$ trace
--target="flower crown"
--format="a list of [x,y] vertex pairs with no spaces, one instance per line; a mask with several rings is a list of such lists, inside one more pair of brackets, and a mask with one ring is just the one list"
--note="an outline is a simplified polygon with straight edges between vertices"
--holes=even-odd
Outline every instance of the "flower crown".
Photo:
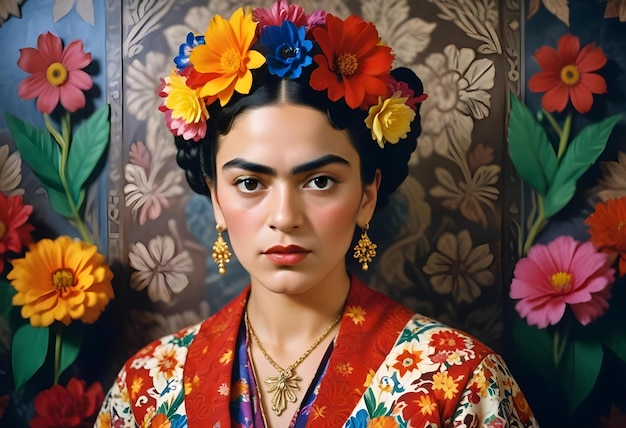
[[[237,9],[228,20],[219,15],[212,17],[204,36],[189,33],[174,60],[176,66],[166,78],[162,79],[160,95],[165,99],[160,109],[165,115],[167,126],[174,135],[198,142],[207,134],[208,106],[217,102],[222,107],[228,104],[235,92],[245,95],[251,90],[256,71],[266,66],[269,73],[280,78],[297,79],[305,77],[314,90],[327,92],[329,99],[334,102],[343,99],[350,108],[368,111],[365,123],[373,138],[382,149],[386,143],[394,144],[406,137],[416,116],[417,105],[426,99],[425,93],[416,95],[406,82],[396,80],[391,74],[394,57],[389,46],[383,44],[374,25],[353,14],[344,20],[321,10],[306,14],[301,6],[278,0],[268,9]],[[312,67],[311,71],[303,74],[303,69]]]

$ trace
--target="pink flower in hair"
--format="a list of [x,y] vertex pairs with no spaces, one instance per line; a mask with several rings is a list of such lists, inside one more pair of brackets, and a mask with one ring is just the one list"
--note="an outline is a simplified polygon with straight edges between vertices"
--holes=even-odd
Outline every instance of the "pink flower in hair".
[[424,93],[416,97],[413,89],[411,89],[407,83],[403,81],[398,81],[391,75],[388,84],[389,92],[390,96],[399,91],[401,92],[401,97],[407,97],[405,104],[415,111],[417,110],[417,104],[421,103],[427,99],[428,95]]
[[322,10],[318,10],[309,15],[305,13],[303,8],[299,5],[295,4],[288,4],[287,0],[276,0],[269,9],[257,8],[253,10],[253,19],[258,22],[257,31],[260,36],[266,26],[279,26],[286,21],[292,21],[297,27],[306,26],[307,33],[312,29],[318,26],[323,26],[325,23],[326,12]]

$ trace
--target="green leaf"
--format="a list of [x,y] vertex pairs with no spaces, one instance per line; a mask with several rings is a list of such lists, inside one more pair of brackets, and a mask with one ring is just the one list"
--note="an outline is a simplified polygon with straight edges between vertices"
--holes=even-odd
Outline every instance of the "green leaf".
[[523,320],[517,317],[514,322],[513,329],[514,340],[516,345],[516,351],[520,360],[529,362],[532,368],[545,377],[549,377],[554,372],[554,368],[552,352],[552,338],[547,331],[533,326],[530,326]]
[[71,144],[68,159],[66,175],[71,194],[75,202],[78,202],[81,191],[87,180],[91,176],[103,155],[108,145],[109,141],[110,128],[109,121],[109,105],[107,104],[100,108],[80,125],[75,132]]
[[19,390],[39,369],[43,364],[47,355],[49,338],[49,328],[34,327],[27,323],[19,328],[14,335],[12,343],[12,360],[14,381],[16,390]]
[[605,148],[613,128],[622,116],[618,114],[609,117],[597,123],[586,126],[572,141],[566,151],[560,163],[551,186],[544,200],[545,215],[548,219],[560,211],[572,198],[576,190],[577,180],[594,164]]
[[376,401],[375,397],[371,388],[368,388],[365,393],[364,398],[365,403],[368,414],[369,415],[373,414],[375,410],[376,402]]
[[54,188],[46,187],[49,201],[52,208],[57,212],[63,216],[67,218],[73,218],[72,210],[69,204],[68,198],[65,192],[57,190]]
[[21,157],[28,164],[35,174],[47,188],[54,188],[60,191],[63,189],[58,170],[59,162],[59,148],[48,132],[35,127],[8,113],[7,112],[6,117],[7,123]]
[[65,371],[76,359],[79,353],[82,342],[82,335],[71,335],[67,334],[62,337],[61,345],[60,360],[59,375]]
[[601,368],[603,356],[603,349],[601,344],[597,341],[586,341],[573,339],[568,344],[562,362],[559,368],[561,376],[565,383],[564,388],[568,401],[570,409],[572,415],[578,407],[590,393],[597,379]]
[[615,329],[610,336],[605,339],[604,343],[626,364],[626,331],[619,329]]
[[12,302],[12,298],[16,293],[16,291],[10,284],[7,280],[0,278],[0,317],[7,319],[10,311],[13,307]]
[[508,129],[508,143],[509,155],[519,176],[529,184],[539,195],[545,195],[549,189],[557,168],[556,155],[545,131],[528,108],[517,99],[514,94],[510,93],[511,110]]

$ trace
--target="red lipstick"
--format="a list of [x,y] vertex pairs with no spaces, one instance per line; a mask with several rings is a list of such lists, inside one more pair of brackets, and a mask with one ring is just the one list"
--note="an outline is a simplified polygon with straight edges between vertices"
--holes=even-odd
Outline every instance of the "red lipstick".
[[310,252],[309,250],[295,245],[290,245],[286,246],[276,245],[267,249],[262,253],[273,263],[282,266],[292,266],[300,262],[306,258]]

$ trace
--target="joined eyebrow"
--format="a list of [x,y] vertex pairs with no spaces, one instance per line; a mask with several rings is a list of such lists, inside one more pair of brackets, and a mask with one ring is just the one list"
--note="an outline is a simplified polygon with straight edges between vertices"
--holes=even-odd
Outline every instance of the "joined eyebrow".
[[[291,170],[291,174],[296,175],[308,172],[335,163],[350,166],[350,162],[340,156],[329,154],[293,167]],[[234,168],[238,168],[253,172],[272,176],[276,176],[277,172],[274,168],[253,162],[247,161],[241,158],[235,158],[225,163],[222,167],[223,170]]]

